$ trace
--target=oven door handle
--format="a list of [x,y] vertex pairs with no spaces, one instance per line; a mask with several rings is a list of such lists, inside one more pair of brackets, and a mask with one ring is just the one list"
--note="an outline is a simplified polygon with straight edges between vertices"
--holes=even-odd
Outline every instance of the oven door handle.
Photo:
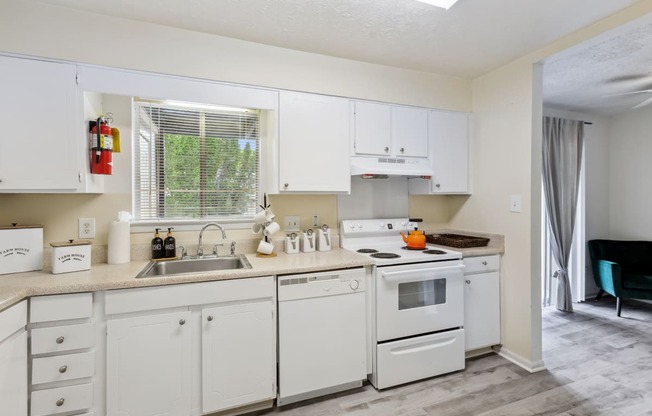
[[451,270],[461,270],[466,266],[462,265],[457,265],[453,266],[448,266],[433,268],[416,269],[396,271],[381,271],[383,279],[389,282],[423,281],[433,279],[432,275],[427,275],[428,272],[439,272]]

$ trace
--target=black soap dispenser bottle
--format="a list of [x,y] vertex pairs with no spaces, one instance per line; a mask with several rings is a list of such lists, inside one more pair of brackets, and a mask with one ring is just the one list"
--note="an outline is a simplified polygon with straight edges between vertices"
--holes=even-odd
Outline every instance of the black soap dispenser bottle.
[[169,226],[167,235],[164,241],[164,247],[165,257],[168,258],[172,258],[176,257],[176,243],[175,239],[172,235],[172,227],[170,227]]
[[164,257],[165,253],[163,240],[159,233],[160,228],[156,228],[155,236],[151,241],[151,249],[152,259],[159,259]]

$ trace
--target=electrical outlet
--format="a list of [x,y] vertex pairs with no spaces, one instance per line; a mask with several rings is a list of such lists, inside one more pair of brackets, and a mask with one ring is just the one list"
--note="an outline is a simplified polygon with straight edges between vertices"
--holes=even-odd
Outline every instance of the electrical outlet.
[[284,216],[284,231],[300,231],[300,216]]
[[95,237],[95,218],[79,218],[78,223],[78,237],[81,239],[91,239]]
[[510,202],[510,212],[516,213],[520,213],[521,211],[521,195],[511,195]]
[[320,215],[318,214],[313,214],[312,217],[312,226],[317,228],[321,226],[320,217]]

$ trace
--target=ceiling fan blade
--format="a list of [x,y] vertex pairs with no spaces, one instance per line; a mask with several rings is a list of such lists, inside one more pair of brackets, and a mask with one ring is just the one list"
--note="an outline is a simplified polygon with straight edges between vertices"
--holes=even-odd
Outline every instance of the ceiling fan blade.
[[652,104],[652,98],[648,98],[648,99],[644,101],[633,107],[633,109],[641,108],[642,107],[646,106],[650,104]]
[[609,97],[622,96],[636,94],[644,93],[648,93],[652,92],[652,89],[646,89],[648,90],[643,90],[628,92],[621,93],[609,94],[603,95],[603,97]]

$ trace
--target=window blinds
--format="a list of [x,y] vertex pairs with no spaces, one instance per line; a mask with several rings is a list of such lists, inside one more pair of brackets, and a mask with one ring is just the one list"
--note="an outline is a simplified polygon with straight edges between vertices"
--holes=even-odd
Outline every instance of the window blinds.
[[258,110],[226,108],[197,104],[134,99],[134,209],[136,221],[175,220],[188,220],[210,218],[231,219],[243,219],[254,215],[259,201],[260,114]]

